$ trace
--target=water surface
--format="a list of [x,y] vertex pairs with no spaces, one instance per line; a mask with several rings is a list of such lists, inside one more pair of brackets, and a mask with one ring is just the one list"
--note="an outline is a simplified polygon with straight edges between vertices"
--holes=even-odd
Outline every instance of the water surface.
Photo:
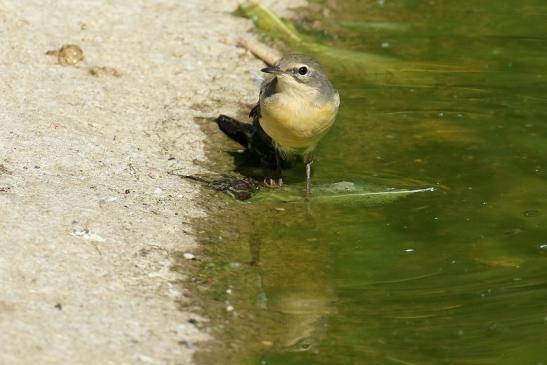
[[[210,260],[202,266],[199,284],[210,296],[210,306],[217,309],[220,340],[215,352],[203,355],[203,363],[221,358],[223,363],[284,365],[309,364],[547,364],[547,56],[547,2],[536,0],[510,1],[390,1],[346,0],[317,5],[330,11],[311,12],[299,26],[302,33],[322,45],[316,56],[324,63],[341,95],[342,105],[336,125],[318,147],[314,179],[315,184],[349,181],[390,188],[413,188],[435,186],[438,190],[372,206],[341,204],[227,203],[211,220],[202,237]],[[302,164],[287,172],[288,184],[301,184],[304,176]],[[368,53],[388,57],[385,64],[362,63]],[[336,60],[339,50],[359,61]]]

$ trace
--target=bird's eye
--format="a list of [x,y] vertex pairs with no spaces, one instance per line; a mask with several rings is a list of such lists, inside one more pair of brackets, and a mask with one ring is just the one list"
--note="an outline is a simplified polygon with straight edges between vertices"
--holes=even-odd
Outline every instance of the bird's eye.
[[304,66],[303,66],[298,69],[298,73],[301,75],[306,75],[308,72],[308,68]]

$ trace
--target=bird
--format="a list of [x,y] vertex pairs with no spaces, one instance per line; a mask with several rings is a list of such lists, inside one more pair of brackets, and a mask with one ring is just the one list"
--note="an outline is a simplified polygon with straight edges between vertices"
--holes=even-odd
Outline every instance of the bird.
[[313,162],[313,152],[322,138],[334,124],[340,104],[340,97],[338,92],[333,86],[319,62],[311,56],[302,54],[291,54],[283,56],[275,65],[261,69],[266,75],[261,85],[257,104],[252,108],[249,115],[253,123],[244,123],[225,115],[220,115],[216,120],[219,127],[226,135],[249,150],[265,165],[274,167],[274,173],[272,177],[265,179],[265,185],[274,188],[283,186],[282,164],[293,156],[301,156],[306,166],[306,193],[311,195],[311,169]]

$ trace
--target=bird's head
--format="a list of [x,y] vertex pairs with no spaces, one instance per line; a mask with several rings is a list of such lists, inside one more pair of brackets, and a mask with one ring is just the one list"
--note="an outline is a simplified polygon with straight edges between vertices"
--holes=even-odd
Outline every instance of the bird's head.
[[312,93],[325,98],[330,98],[335,92],[331,84],[321,66],[313,57],[307,55],[297,54],[292,54],[284,56],[274,66],[265,68],[260,71],[271,74],[278,79],[279,88],[283,91],[292,92],[298,92]]

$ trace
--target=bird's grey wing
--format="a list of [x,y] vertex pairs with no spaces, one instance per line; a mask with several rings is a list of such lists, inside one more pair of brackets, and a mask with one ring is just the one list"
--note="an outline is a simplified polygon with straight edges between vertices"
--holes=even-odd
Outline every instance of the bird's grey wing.
[[259,100],[256,105],[252,108],[248,117],[252,118],[254,124],[257,124],[261,116],[260,104],[260,100],[268,97],[276,93],[277,82],[277,78],[268,78],[263,81],[261,85],[259,96]]
[[261,116],[260,111],[260,103],[258,102],[251,110],[249,114],[249,117],[252,118],[253,122],[253,124],[255,124]]
[[260,99],[267,98],[278,92],[277,89],[278,80],[277,77],[273,77],[275,78],[269,78],[264,80],[261,86],[260,91]]

